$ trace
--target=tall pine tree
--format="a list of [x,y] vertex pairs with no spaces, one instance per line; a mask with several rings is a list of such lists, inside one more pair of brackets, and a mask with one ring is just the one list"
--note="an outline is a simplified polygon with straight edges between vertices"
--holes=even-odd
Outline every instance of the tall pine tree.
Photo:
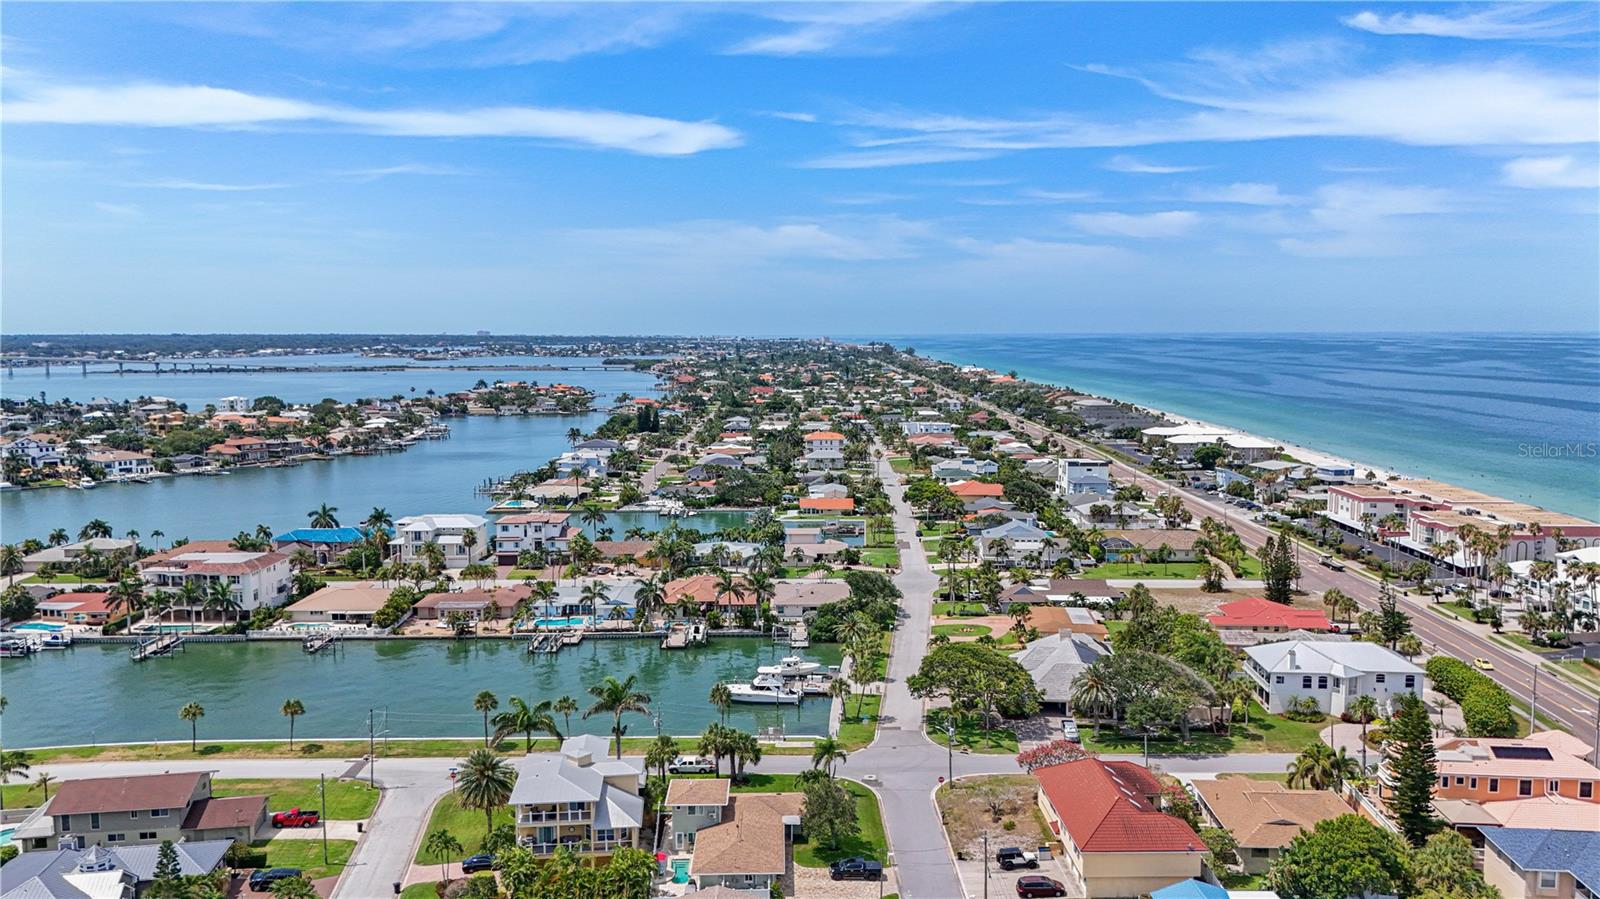
[[150,887],[143,894],[151,899],[181,899],[188,894],[177,853],[172,841],[166,840],[158,848],[157,861]]
[[1287,605],[1293,602],[1293,583],[1298,567],[1294,560],[1289,537],[1276,538],[1269,535],[1260,552],[1265,597],[1271,601]]
[[1402,694],[1394,700],[1397,709],[1388,728],[1389,748],[1389,764],[1393,780],[1392,791],[1388,801],[1389,808],[1407,841],[1415,847],[1421,847],[1438,826],[1431,809],[1432,792],[1437,779],[1435,747],[1430,719],[1421,698],[1410,694]]

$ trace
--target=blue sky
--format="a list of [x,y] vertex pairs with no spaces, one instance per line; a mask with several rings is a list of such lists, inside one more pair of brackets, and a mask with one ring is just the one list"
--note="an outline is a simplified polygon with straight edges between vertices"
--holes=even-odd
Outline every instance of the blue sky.
[[1594,330],[1600,327],[1597,5],[1314,4],[822,4],[818,5],[70,4],[7,3],[3,25],[4,331],[454,331],[699,334],[1369,330]]

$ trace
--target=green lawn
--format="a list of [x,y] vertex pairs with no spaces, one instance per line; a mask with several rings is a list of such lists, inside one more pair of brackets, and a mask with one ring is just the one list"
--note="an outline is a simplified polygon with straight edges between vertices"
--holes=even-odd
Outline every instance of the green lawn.
[[252,843],[252,847],[266,852],[266,860],[262,867],[288,867],[301,869],[305,878],[311,880],[337,875],[348,861],[355,847],[355,840],[327,840],[328,864],[323,864],[323,842],[319,839],[276,839]]
[[1259,578],[1262,573],[1261,565],[1259,560],[1253,556],[1246,555],[1236,569],[1236,576],[1240,578]]
[[1162,565],[1147,562],[1137,565],[1125,562],[1103,563],[1082,572],[1078,576],[1089,579],[1197,579],[1201,576],[1202,564],[1195,562],[1174,562]]
[[1223,871],[1219,873],[1219,878],[1225,888],[1231,891],[1251,891],[1266,889],[1266,874],[1258,874],[1235,873]]
[[[427,825],[421,836],[414,860],[417,864],[439,864],[443,861],[422,849],[429,833],[442,828],[453,834],[462,847],[462,852],[451,856],[450,861],[456,862],[477,853],[485,835],[485,821],[482,811],[463,807],[453,792],[440,798],[434,806]],[[498,808],[494,815],[494,826],[514,823],[514,816],[511,806],[505,805]]]
[[[867,787],[852,781],[840,780],[841,785],[856,799],[857,820],[860,832],[858,838],[843,841],[839,847],[830,849],[807,843],[795,843],[794,848],[795,864],[806,867],[824,867],[836,859],[859,855],[887,862],[887,841],[876,796]],[[733,787],[733,793],[804,792],[795,774],[770,775],[752,774],[747,782]]]
[[[1151,754],[1298,752],[1319,739],[1320,730],[1325,727],[1330,719],[1315,723],[1294,721],[1282,716],[1266,714],[1258,704],[1251,703],[1248,723],[1236,722],[1229,733],[1217,734],[1192,731],[1190,740],[1185,742],[1174,736],[1152,736],[1149,741]],[[1093,721],[1079,720],[1083,748],[1104,753],[1141,753],[1145,741],[1138,735],[1117,735],[1107,728],[1097,737],[1093,734]]]
[[989,614],[989,610],[982,603],[974,602],[961,602],[939,601],[933,604],[933,615],[940,617],[958,617],[968,615],[975,616]]
[[1564,659],[1553,663],[1570,681],[1587,686],[1591,690],[1600,691],[1600,668],[1576,659]]
[[[43,792],[38,787],[31,783],[16,783],[3,786],[4,805],[6,809],[32,808],[42,804],[45,798]],[[51,796],[59,785],[59,780],[51,785]]]
[[400,899],[437,899],[438,894],[436,883],[416,883],[405,888],[400,894]]
[[[216,796],[267,795],[270,811],[281,811],[296,807],[304,809],[322,809],[319,793],[319,782],[314,779],[272,779],[260,780],[218,779],[213,782],[213,791]],[[370,817],[378,802],[379,792],[364,781],[354,780],[328,780],[327,785],[327,803],[324,813],[329,820],[358,820]]]
[[884,568],[900,566],[900,558],[899,549],[892,547],[877,547],[875,548],[867,548],[862,551],[862,563],[868,566]]
[[[859,697],[847,697],[841,700],[843,705],[839,732],[836,739],[845,745],[848,750],[863,748],[870,744],[874,738],[878,720],[881,697],[876,694],[866,694]],[[858,700],[860,711],[857,715]]]
[[[959,719],[955,731],[955,748],[981,753],[994,754],[1015,754],[1018,750],[1018,741],[1015,733],[1007,728],[991,729],[987,733],[971,718]],[[927,712],[925,730],[930,739],[942,746],[949,745],[949,738],[945,726],[948,709],[937,709]]]
[[60,584],[64,585],[92,583],[105,583],[109,580],[105,577],[85,577],[74,574],[56,574],[48,578],[35,575],[30,576],[17,582],[21,584]]
[[932,626],[932,634],[954,638],[961,637],[978,637],[991,634],[993,629],[985,625],[969,623],[951,623]]
[[888,460],[890,466],[893,471],[899,474],[907,474],[917,470],[913,467],[912,460],[908,457],[893,457]]

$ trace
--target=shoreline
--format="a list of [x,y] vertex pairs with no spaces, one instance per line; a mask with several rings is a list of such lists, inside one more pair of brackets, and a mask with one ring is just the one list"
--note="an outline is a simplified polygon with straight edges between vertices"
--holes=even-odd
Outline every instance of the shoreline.
[[[1325,452],[1300,444],[1284,441],[1268,435],[1264,435],[1138,403],[1127,403],[1137,409],[1185,425],[1190,425],[1269,442],[1279,446],[1283,452],[1294,457],[1299,461],[1315,465],[1331,463],[1354,467],[1358,473],[1371,471],[1378,480],[1402,479],[1416,477],[1393,468],[1368,464],[1358,460]],[[1111,397],[1098,397],[1110,400],[1116,399]]]

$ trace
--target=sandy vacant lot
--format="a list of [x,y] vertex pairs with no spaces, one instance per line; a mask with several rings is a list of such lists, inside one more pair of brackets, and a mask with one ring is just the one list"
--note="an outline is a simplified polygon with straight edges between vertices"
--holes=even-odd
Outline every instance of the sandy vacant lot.
[[[1055,840],[1048,835],[1036,803],[1036,782],[1028,775],[996,775],[960,779],[940,789],[937,794],[937,802],[949,837],[958,854],[971,858],[981,858],[983,850],[982,834],[989,832],[991,853],[1000,846],[1035,847]],[[1013,829],[1006,829],[1009,822]]]

